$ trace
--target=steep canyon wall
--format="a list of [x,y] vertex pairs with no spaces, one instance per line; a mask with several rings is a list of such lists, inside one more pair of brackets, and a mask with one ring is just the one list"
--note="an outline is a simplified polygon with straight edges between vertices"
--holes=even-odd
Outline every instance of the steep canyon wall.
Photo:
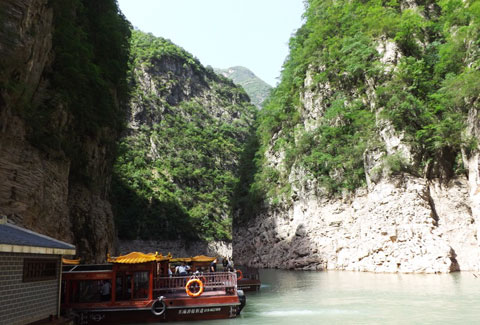
[[[418,142],[407,132],[421,118],[417,114],[420,101],[409,106],[409,98],[399,95],[402,91],[411,92],[419,98],[408,78],[416,79],[410,75],[396,79],[417,60],[425,62],[431,43],[439,34],[423,38],[420,30],[407,32],[413,41],[407,46],[396,38],[380,35],[372,38],[371,51],[362,62],[372,62],[374,67],[382,67],[373,74],[368,73],[368,68],[360,69],[357,61],[354,71],[344,67],[356,59],[350,56],[351,51],[369,49],[361,43],[347,43],[362,33],[361,28],[355,29],[356,36],[341,36],[333,43],[326,43],[335,38],[328,33],[329,14],[341,12],[333,1],[320,5],[310,1],[310,18],[323,15],[326,20],[317,22],[324,28],[319,33],[311,19],[298,33],[291,46],[290,63],[304,44],[319,44],[294,96],[299,99],[295,107],[299,121],[293,129],[287,129],[288,121],[274,130],[263,154],[263,170],[274,170],[280,176],[273,187],[289,184],[285,195],[274,197],[267,195],[257,213],[235,227],[233,253],[236,263],[261,267],[319,270],[343,270],[385,272],[409,272],[430,273],[463,270],[480,271],[479,224],[480,226],[479,138],[478,95],[465,95],[459,85],[454,91],[464,96],[454,110],[462,113],[465,127],[461,137],[477,139],[468,149],[451,146],[440,150],[427,163],[423,162],[425,142]],[[302,145],[302,134],[326,129],[339,130],[350,123],[352,107],[362,107],[363,112],[374,115],[373,132],[362,140],[360,145],[365,144],[359,169],[363,170],[364,185],[352,190],[342,190],[333,195],[326,187],[324,180],[344,180],[351,160],[349,156],[321,178],[297,155],[289,165],[289,151]],[[447,10],[432,3],[426,4],[421,1],[399,1],[394,11],[403,15],[415,14],[421,20],[441,22]],[[467,47],[463,51],[463,61],[454,61],[466,67],[454,72],[473,73],[468,68],[478,57],[478,47]],[[395,105],[408,105],[409,109],[400,122],[388,118],[389,110],[397,109]],[[457,36],[459,44],[472,44],[469,40],[478,30],[472,33],[445,37],[447,43]],[[463,161],[464,172],[454,172],[453,156],[445,153],[457,150],[457,159]],[[317,33],[324,36],[323,42],[328,44],[306,42]],[[349,10],[361,17],[363,8],[349,3]],[[331,119],[333,109],[350,108]],[[330,61],[334,54],[335,45],[343,56]],[[314,167],[327,169],[334,159]],[[324,141],[310,147],[322,152]],[[336,149],[316,155],[318,161]],[[309,35],[303,44],[293,43],[298,39],[302,40],[303,35]],[[397,90],[389,92],[397,83],[406,83]],[[345,18],[338,14],[333,21],[341,20],[347,26]],[[446,52],[440,52],[434,64],[448,59],[438,57]],[[363,27],[374,11],[370,10],[363,23]],[[389,97],[381,99],[382,91],[389,93]],[[401,99],[398,103],[391,104],[396,95]],[[424,133],[416,130],[415,136],[419,139]],[[280,141],[292,143],[290,147],[281,145]],[[392,171],[393,160],[400,163]],[[448,24],[448,31],[459,29]],[[359,131],[350,134],[350,139],[357,135]],[[332,98],[341,99],[335,103]]]
[[[113,250],[115,231],[108,194],[113,148],[112,143],[116,137],[114,128],[104,125],[92,132],[84,133],[78,130],[79,115],[73,111],[69,102],[58,95],[62,87],[57,86],[61,60],[59,52],[55,51],[60,41],[56,35],[62,18],[60,10],[64,3],[44,0],[24,1],[6,1],[0,1],[1,30],[0,34],[0,214],[7,215],[11,221],[26,228],[76,245],[78,253],[86,261],[104,261],[106,253]],[[75,16],[71,20],[73,25],[79,26],[85,23],[80,14],[76,14],[79,8],[77,3],[69,8],[69,12]],[[88,68],[88,59],[83,55],[81,66]],[[108,8],[116,15],[116,7]],[[116,87],[110,87],[113,94]],[[95,117],[90,121],[95,124]],[[77,96],[71,92],[70,97]]]

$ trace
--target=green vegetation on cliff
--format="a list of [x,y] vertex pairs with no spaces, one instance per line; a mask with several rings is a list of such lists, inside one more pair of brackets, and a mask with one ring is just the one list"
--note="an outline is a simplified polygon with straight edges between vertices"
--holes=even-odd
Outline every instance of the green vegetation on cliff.
[[[257,155],[257,170],[249,194],[253,198],[266,197],[275,202],[276,198],[289,199],[291,182],[288,178],[293,167],[305,170],[308,177],[313,177],[322,189],[331,194],[354,189],[365,185],[364,154],[369,150],[386,151],[377,133],[385,123],[390,123],[411,149],[414,156],[411,161],[400,155],[384,156],[391,172],[404,171],[428,177],[449,177],[462,171],[461,150],[466,150],[476,143],[464,136],[465,123],[469,109],[478,104],[480,81],[480,54],[478,41],[480,29],[480,1],[443,0],[439,1],[418,0],[413,3],[399,0],[382,1],[310,0],[306,2],[305,23],[290,40],[290,54],[284,65],[280,83],[258,116],[258,135],[261,147]],[[314,127],[306,128],[305,106],[305,93],[312,93],[318,101],[312,105],[322,112]],[[284,155],[280,166],[272,166],[264,154],[271,155],[276,153]],[[390,45],[393,56],[388,63],[381,59],[386,51],[380,49]]]
[[131,113],[130,129],[121,142],[119,156],[115,165],[114,190],[114,204],[119,237],[123,239],[181,239],[231,240],[232,202],[233,192],[239,181],[238,162],[245,146],[245,140],[251,132],[255,109],[248,102],[248,97],[240,87],[236,86],[228,79],[218,76],[210,69],[206,69],[190,54],[167,40],[137,31],[133,31],[130,63]]

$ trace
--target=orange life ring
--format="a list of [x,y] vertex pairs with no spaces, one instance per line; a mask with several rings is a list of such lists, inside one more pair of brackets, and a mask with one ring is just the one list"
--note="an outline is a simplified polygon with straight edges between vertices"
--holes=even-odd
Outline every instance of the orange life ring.
[[237,280],[239,280],[243,279],[243,274],[241,270],[239,269],[236,270],[237,276]]
[[197,278],[193,278],[188,281],[185,288],[187,294],[192,297],[196,297],[200,296],[203,292],[204,290],[204,286],[203,282],[199,279]]

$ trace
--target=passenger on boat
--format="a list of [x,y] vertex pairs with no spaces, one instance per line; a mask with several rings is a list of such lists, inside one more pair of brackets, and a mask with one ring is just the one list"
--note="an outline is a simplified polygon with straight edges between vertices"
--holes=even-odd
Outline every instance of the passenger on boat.
[[210,265],[210,272],[216,272],[216,267],[217,259],[214,259]]
[[190,267],[184,262],[183,261],[181,265],[177,267],[176,272],[177,273],[181,276],[185,276],[188,275],[188,271],[190,270]]
[[104,280],[101,289],[101,297],[102,301],[107,301],[111,300],[111,286],[110,281],[106,280]]
[[230,258],[227,262],[227,271],[234,272],[234,266],[232,258],[231,260]]

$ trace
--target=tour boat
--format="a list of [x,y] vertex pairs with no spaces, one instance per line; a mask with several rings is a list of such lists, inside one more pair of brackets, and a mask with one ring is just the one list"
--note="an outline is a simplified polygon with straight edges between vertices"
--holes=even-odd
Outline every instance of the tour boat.
[[83,325],[92,324],[103,324],[136,323],[195,320],[207,320],[236,317],[244,306],[246,301],[243,291],[237,289],[237,275],[232,272],[197,273],[186,276],[169,276],[168,268],[171,256],[163,256],[156,253],[145,254],[134,252],[123,256],[108,257],[108,264],[96,265],[65,265],[62,274],[62,311],[65,315],[75,318],[78,323]]
[[237,289],[244,291],[260,291],[261,282],[259,276],[258,269],[250,267],[242,266],[236,269],[237,277]]

